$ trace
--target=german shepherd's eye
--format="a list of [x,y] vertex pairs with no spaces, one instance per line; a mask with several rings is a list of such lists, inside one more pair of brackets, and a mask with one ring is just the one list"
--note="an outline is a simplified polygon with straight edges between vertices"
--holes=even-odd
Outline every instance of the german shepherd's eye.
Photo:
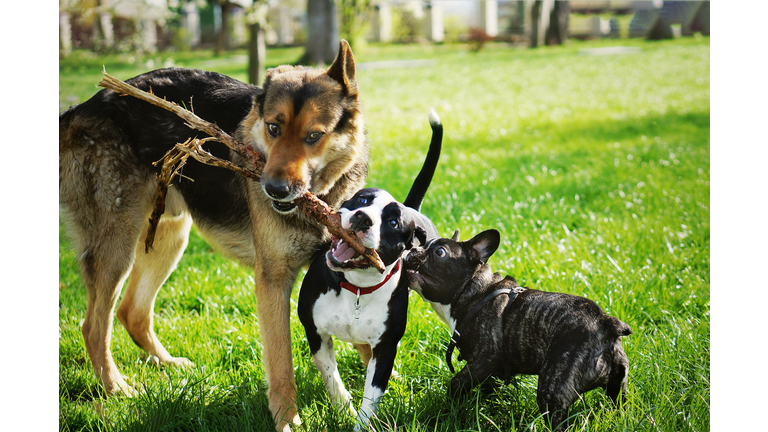
[[435,251],[435,255],[436,255],[440,258],[442,258],[446,256],[447,254],[447,252],[445,248],[444,247],[440,247]]
[[306,142],[308,144],[315,144],[324,134],[325,133],[319,132],[313,132],[307,137]]
[[272,123],[268,123],[266,124],[269,134],[273,137],[277,137],[280,133],[280,126],[276,124]]

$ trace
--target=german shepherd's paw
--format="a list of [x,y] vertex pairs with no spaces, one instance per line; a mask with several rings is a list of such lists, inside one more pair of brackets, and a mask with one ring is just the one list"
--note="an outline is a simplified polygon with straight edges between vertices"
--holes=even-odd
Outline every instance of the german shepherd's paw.
[[183,368],[188,367],[193,367],[194,363],[188,359],[184,357],[175,357],[169,356],[163,359],[155,355],[149,355],[145,358],[144,363],[157,367],[163,366],[167,366]]
[[181,368],[192,367],[194,366],[194,363],[188,359],[184,357],[170,357],[170,359],[161,361],[161,364],[168,365]]
[[124,376],[119,376],[119,378],[115,379],[110,382],[104,382],[104,387],[106,392],[108,396],[118,395],[122,395],[130,398],[138,396],[140,392],[130,385],[127,382],[128,377]]
[[284,425],[283,426],[281,430],[278,426],[278,431],[281,432],[291,432],[291,426],[293,426],[295,431],[296,430],[300,428],[299,427],[303,424],[302,423],[298,414],[296,414],[292,419],[292,420]]

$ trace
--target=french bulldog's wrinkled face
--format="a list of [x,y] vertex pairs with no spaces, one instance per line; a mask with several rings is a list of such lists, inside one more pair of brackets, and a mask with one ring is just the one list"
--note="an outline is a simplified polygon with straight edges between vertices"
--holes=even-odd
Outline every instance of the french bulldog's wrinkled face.
[[410,287],[426,300],[430,302],[448,305],[462,289],[475,272],[478,266],[485,263],[498,247],[500,239],[499,231],[493,230],[484,231],[471,239],[463,242],[458,241],[459,233],[457,229],[452,239],[439,238],[429,241],[424,248],[418,247],[414,248],[408,253],[404,265],[411,279]]
[[[406,249],[410,249],[416,229],[412,214],[415,210],[405,207],[384,190],[375,188],[367,188],[359,191],[351,198],[343,204],[339,211],[341,218],[342,228],[353,230],[366,247],[376,250],[385,265],[389,266],[397,260]],[[356,251],[347,243],[334,235],[330,251],[326,255],[328,267],[333,271],[363,270],[371,267],[367,259]]]

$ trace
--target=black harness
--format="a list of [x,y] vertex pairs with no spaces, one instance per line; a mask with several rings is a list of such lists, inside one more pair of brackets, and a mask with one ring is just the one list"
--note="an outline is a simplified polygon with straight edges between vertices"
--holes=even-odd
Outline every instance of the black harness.
[[456,373],[452,364],[452,354],[458,343],[461,336],[460,330],[463,330],[466,325],[484,305],[494,298],[502,294],[507,294],[509,297],[509,301],[507,307],[512,304],[518,294],[526,289],[522,287],[516,287],[514,288],[504,288],[498,289],[490,293],[472,308],[469,312],[455,329],[450,339],[450,342],[446,351],[446,361],[452,373]]

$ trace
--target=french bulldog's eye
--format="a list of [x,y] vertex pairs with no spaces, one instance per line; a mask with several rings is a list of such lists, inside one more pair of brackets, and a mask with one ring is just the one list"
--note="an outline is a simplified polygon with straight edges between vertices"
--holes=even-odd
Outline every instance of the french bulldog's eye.
[[272,123],[267,123],[267,129],[269,133],[272,137],[276,137],[280,134],[280,129],[279,125]]
[[444,247],[440,247],[435,251],[435,255],[436,255],[441,258],[445,257],[447,254],[447,252],[445,248]]

